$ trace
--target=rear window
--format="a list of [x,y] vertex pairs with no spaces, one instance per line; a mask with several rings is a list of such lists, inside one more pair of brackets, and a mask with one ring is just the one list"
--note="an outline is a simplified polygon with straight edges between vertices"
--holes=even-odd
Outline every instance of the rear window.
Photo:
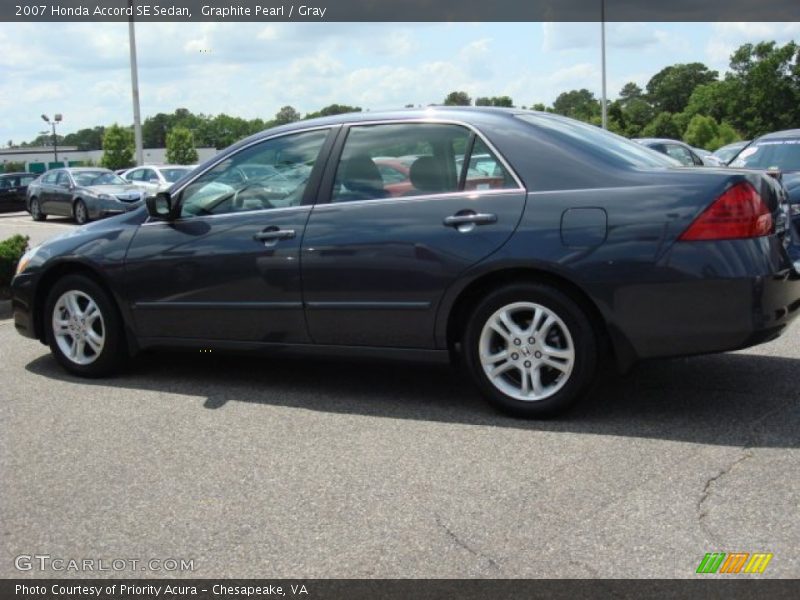
[[670,158],[646,147],[621,136],[609,132],[599,127],[555,115],[533,114],[517,114],[517,118],[549,131],[558,136],[585,146],[590,151],[595,154],[605,155],[611,161],[625,164],[633,167],[644,168],[672,167],[676,166],[676,162]]

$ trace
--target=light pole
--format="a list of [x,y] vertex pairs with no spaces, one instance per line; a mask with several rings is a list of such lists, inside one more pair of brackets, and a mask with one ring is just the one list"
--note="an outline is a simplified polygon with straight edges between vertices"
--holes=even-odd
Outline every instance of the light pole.
[[603,129],[607,129],[607,96],[606,73],[606,53],[605,30],[605,0],[601,0],[601,43],[602,77],[602,125]]
[[56,125],[62,121],[63,118],[61,113],[55,113],[52,122],[47,115],[43,114],[42,113],[41,117],[45,122],[51,125],[52,129],[52,135],[54,151],[54,162],[58,163],[57,146]]
[[133,13],[134,15],[134,4],[133,0],[128,0],[128,4],[130,8],[129,29],[130,64],[131,72],[132,96],[134,119],[134,132],[135,142],[136,162],[139,166],[143,164],[143,148],[141,123],[138,78],[138,71],[136,50],[135,31]]

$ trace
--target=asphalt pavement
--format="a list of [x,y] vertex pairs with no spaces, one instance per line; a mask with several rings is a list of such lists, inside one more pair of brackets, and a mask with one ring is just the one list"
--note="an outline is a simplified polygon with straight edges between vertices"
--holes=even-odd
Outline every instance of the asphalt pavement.
[[[741,352],[642,364],[624,378],[608,373],[579,409],[558,420],[525,422],[498,415],[490,409],[460,373],[444,366],[250,357],[195,353],[153,353],[138,357],[124,373],[108,380],[81,380],[64,373],[40,343],[17,336],[10,319],[0,320],[0,577],[104,576],[109,573],[17,570],[17,556],[42,555],[64,559],[181,559],[193,561],[193,571],[125,571],[111,574],[129,577],[485,577],[691,577],[706,552],[769,552],[775,555],[762,577],[800,577],[800,386],[800,327],[796,326],[775,342]],[[0,240],[19,230],[38,241],[72,227],[66,222],[33,223],[23,216],[0,216]]]

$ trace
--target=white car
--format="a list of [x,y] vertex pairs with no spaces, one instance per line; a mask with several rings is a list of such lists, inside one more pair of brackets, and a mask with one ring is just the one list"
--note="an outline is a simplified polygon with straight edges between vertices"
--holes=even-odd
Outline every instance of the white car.
[[179,165],[163,165],[159,166],[151,165],[146,165],[127,170],[122,176],[126,180],[136,185],[150,194],[155,194],[162,191],[166,191],[174,183],[194,170],[195,166]]

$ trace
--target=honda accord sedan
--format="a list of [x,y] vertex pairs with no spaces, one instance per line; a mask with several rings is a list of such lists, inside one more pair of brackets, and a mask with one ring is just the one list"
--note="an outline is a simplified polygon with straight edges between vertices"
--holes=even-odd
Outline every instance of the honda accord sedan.
[[[244,140],[221,152],[171,189],[148,199],[144,208],[77,229],[27,252],[12,283],[16,330],[49,346],[57,361],[70,373],[90,377],[106,376],[142,349],[169,348],[327,353],[342,357],[393,357],[461,362],[489,401],[502,411],[530,418],[556,414],[587,394],[601,366],[626,370],[642,359],[735,350],[777,338],[800,311],[800,276],[789,259],[786,196],[778,181],[754,170],[681,168],[670,158],[598,128],[555,115],[511,109],[442,107],[433,109],[341,115],[276,127]],[[375,159],[414,156],[407,173],[411,186],[401,195],[391,194]],[[492,178],[470,168],[474,155],[491,168]],[[276,171],[293,185],[272,186]],[[251,176],[236,176],[246,164]]]
[[27,209],[34,221],[41,221],[52,215],[72,217],[78,224],[84,224],[92,220],[129,211],[142,205],[145,192],[108,169],[96,168],[65,168],[50,170],[30,184],[27,191]]

